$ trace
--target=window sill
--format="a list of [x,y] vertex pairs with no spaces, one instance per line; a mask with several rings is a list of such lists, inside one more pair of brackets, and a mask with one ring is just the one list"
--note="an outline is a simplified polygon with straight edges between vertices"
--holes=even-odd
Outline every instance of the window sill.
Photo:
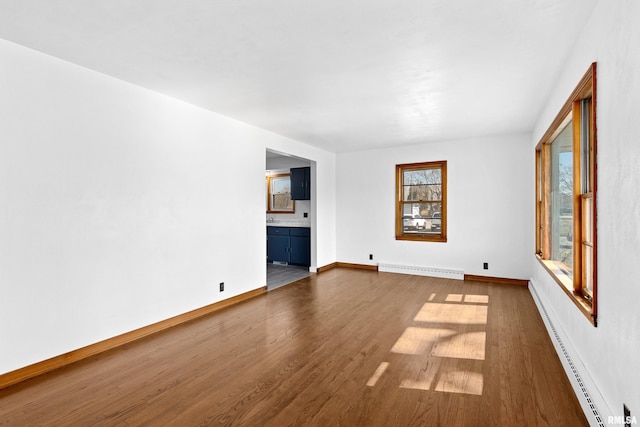
[[593,326],[596,326],[596,316],[593,315],[591,302],[579,294],[574,293],[573,288],[573,281],[571,277],[564,273],[560,267],[553,261],[543,259],[538,255],[535,256],[545,269],[553,278],[563,291],[568,295],[571,300],[578,308],[581,312]]
[[269,214],[295,214],[295,211],[287,211],[271,210],[267,210],[266,213]]
[[400,234],[396,236],[396,240],[420,241],[427,242],[447,242],[447,237],[443,235],[439,235],[409,234]]

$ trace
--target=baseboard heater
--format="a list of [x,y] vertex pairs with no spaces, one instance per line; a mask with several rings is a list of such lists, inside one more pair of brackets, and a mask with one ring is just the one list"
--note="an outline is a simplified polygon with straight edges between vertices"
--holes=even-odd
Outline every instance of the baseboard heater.
[[[599,427],[606,427],[603,417],[600,414],[586,386],[584,381],[571,356],[570,352],[561,337],[534,286],[530,286],[530,291],[542,317],[546,325],[559,357],[563,358],[570,372],[566,372],[568,376],[573,376],[573,381],[571,377],[568,379],[574,384],[574,390],[585,411],[585,415],[589,420],[590,425],[596,425]],[[586,407],[587,405],[590,414],[586,413]],[[578,389],[575,388],[576,384]]]
[[464,280],[464,271],[457,269],[446,269],[430,267],[404,265],[398,264],[378,263],[378,270],[381,272],[386,272],[433,277],[453,279],[460,280]]

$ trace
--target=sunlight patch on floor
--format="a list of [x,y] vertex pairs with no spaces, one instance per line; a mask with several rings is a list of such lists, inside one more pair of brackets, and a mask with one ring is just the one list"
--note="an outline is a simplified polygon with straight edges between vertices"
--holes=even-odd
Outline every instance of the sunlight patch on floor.
[[466,294],[464,297],[464,302],[467,303],[481,303],[488,304],[489,300],[489,296],[487,295],[472,295]]
[[[399,379],[399,388],[430,391],[482,395],[483,387],[482,363],[486,356],[486,342],[487,336],[484,325],[487,325],[489,296],[473,294],[450,294],[439,296],[434,293],[428,298],[413,319],[416,325],[407,327],[391,348],[390,352],[412,359],[400,359],[399,369],[404,370]],[[382,362],[366,384],[373,387],[387,370],[390,362]]]
[[480,360],[485,360],[485,352],[486,332],[482,331],[478,332],[467,332],[455,334],[447,339],[438,341],[432,350],[431,355],[441,357]]
[[391,349],[391,353],[396,353],[412,355],[426,355],[430,353],[434,345],[442,338],[448,338],[456,334],[455,330],[448,329],[442,329],[415,327],[407,327]]
[[462,294],[448,294],[446,298],[445,297],[445,302],[462,302],[463,300],[464,295]]
[[481,305],[466,305],[454,304],[432,303],[425,303],[422,308],[415,317],[413,321],[421,322],[459,324],[474,325],[484,325],[487,321],[487,306]]
[[440,371],[428,373],[432,375],[415,380],[403,380],[400,386],[402,388],[422,390],[429,390],[441,392],[458,393],[476,395],[482,395],[483,387],[483,377],[481,373],[461,370],[447,372]]
[[367,383],[367,386],[374,387],[377,382],[382,375],[386,370],[390,363],[386,362],[382,362],[378,367],[372,376]]
[[443,357],[479,360],[485,360],[485,350],[486,334],[484,331],[474,332],[460,332],[450,329],[427,328],[417,327],[407,327],[391,349],[391,353],[396,353],[410,355],[429,355]]
[[[463,294],[462,294],[448,294],[446,298],[445,297],[445,302],[454,302],[475,303],[481,303],[487,304],[489,299],[488,295]],[[429,300],[430,301],[434,300],[431,297]]]

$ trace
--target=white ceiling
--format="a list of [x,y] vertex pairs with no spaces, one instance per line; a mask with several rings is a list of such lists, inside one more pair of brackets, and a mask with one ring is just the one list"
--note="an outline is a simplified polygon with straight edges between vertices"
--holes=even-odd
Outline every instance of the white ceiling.
[[530,131],[565,57],[598,0],[138,0],[0,0],[0,37],[43,52],[330,151],[339,152],[484,135]]

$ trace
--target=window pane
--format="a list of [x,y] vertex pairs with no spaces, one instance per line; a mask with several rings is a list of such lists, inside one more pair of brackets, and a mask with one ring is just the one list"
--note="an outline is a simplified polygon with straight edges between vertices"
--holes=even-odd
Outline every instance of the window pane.
[[593,248],[587,245],[583,245],[584,256],[584,260],[583,270],[584,268],[583,277],[584,282],[583,284],[583,288],[589,295],[593,295],[593,279],[592,281],[593,273],[593,261],[592,263],[593,255]]
[[287,210],[293,210],[293,202],[290,197],[290,193],[285,193],[283,194],[273,194],[272,205],[272,210],[278,210],[282,211]]
[[592,214],[593,210],[592,197],[584,197],[582,200],[582,224],[583,232],[582,239],[584,242],[591,243],[593,242],[593,229]]
[[440,169],[423,169],[421,170],[412,170],[403,172],[403,200],[407,201],[418,200],[442,200],[442,175]]
[[424,184],[433,184],[435,183],[440,184],[442,180],[441,175],[441,169],[420,169],[418,170],[414,170],[404,171],[403,177],[403,181],[405,185]]
[[405,201],[423,200],[442,200],[442,184],[420,184],[418,185],[404,185],[403,188],[404,188],[403,192]]
[[288,178],[274,178],[273,181],[272,193],[277,194],[290,193],[290,179]]
[[591,161],[590,156],[590,117],[591,99],[582,99],[580,107],[580,149],[581,181],[580,185],[581,193],[583,194],[591,191],[590,180]]
[[441,233],[441,214],[442,202],[429,202],[427,203],[403,203],[403,232],[411,234],[432,234],[436,235]]
[[551,143],[551,176],[550,183],[551,197],[550,201],[551,219],[550,240],[551,260],[560,262],[566,267],[565,273],[572,277],[573,255],[573,148],[572,122],[570,122]]

